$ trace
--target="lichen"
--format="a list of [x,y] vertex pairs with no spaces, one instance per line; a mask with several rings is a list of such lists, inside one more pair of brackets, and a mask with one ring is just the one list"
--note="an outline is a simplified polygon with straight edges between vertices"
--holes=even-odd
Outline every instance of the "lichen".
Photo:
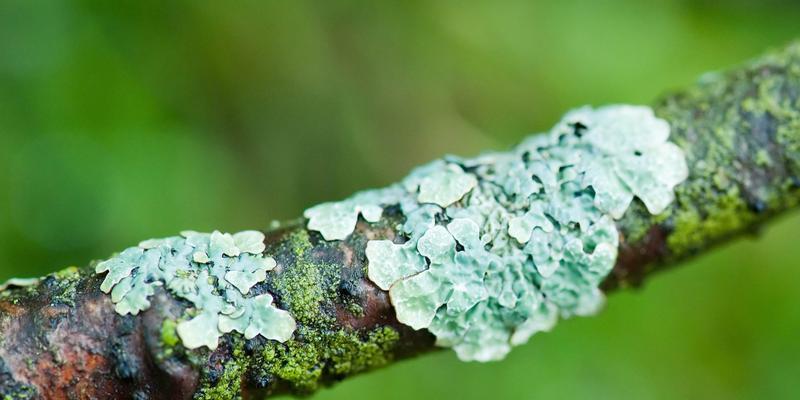
[[268,272],[276,266],[275,260],[264,255],[264,235],[256,231],[245,231],[231,235],[216,231],[208,235],[186,230],[180,237],[142,241],[139,246],[127,249],[115,257],[97,264],[96,273],[107,273],[100,287],[103,292],[110,294],[117,313],[136,315],[150,306],[149,298],[154,294],[157,287],[164,286],[173,295],[189,301],[193,306],[188,312],[189,319],[178,322],[175,331],[185,347],[191,349],[204,346],[215,349],[222,334],[235,331],[243,334],[247,340],[259,335],[272,340],[287,341],[295,330],[295,321],[289,313],[274,307],[270,293],[250,295],[250,289],[256,284],[266,280]]
[[308,209],[303,213],[308,220],[308,227],[312,230],[319,231],[326,240],[343,240],[355,229],[359,214],[368,222],[377,222],[380,218],[384,209],[377,204],[382,199],[399,196],[402,192],[393,188],[360,192],[345,201],[324,203]]
[[[431,203],[439,205],[441,207],[446,207],[456,202],[460,199],[477,185],[477,179],[472,175],[464,172],[458,165],[452,164],[448,164],[446,168],[437,169],[429,174],[421,174],[418,184],[411,185],[410,191],[415,191],[418,185],[418,193],[417,200],[421,203]],[[408,188],[408,180],[406,185]]]
[[40,278],[11,278],[0,284],[0,291],[3,291],[9,288],[21,288],[35,285],[40,282]]
[[[326,209],[348,209],[347,226],[337,225],[336,240],[351,235],[360,208],[399,206],[406,220],[399,226],[400,240],[372,240],[367,243],[368,277],[389,294],[399,321],[416,329],[427,329],[437,337],[437,345],[452,347],[461,359],[485,361],[503,358],[513,345],[524,343],[534,333],[551,329],[559,317],[594,314],[605,301],[599,285],[613,267],[617,256],[619,235],[614,220],[622,217],[636,197],[651,214],[660,214],[675,200],[674,187],[686,179],[689,172],[681,148],[667,141],[671,128],[647,107],[611,106],[593,110],[587,107],[570,112],[548,134],[532,137],[508,153],[489,153],[470,160],[451,156],[416,169],[399,184],[337,203],[327,203]],[[317,207],[307,214],[309,230],[318,230],[330,241],[319,221],[334,220],[334,213],[322,214]]]
[[388,240],[373,240],[368,242],[365,253],[368,259],[372,260],[373,268],[368,269],[369,279],[378,285],[381,289],[388,290],[393,283],[402,278],[423,271],[426,266],[425,259],[418,253],[414,247],[400,244],[396,244]]

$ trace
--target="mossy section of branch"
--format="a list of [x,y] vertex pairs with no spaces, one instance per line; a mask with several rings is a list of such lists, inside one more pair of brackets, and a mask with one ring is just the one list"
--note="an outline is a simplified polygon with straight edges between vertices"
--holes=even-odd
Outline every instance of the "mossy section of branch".
[[[278,266],[266,281],[253,289],[274,294],[276,303],[291,313],[297,321],[297,330],[293,338],[284,343],[258,338],[249,341],[238,335],[228,335],[223,338],[218,349],[209,355],[205,363],[199,365],[202,373],[195,399],[233,399],[245,394],[249,397],[280,393],[307,394],[346,377],[386,365],[398,358],[406,357],[432,346],[432,338],[425,332],[417,332],[398,323],[394,318],[386,294],[365,279],[365,261],[364,250],[367,237],[379,231],[390,232],[385,224],[359,225],[356,233],[346,241],[326,242],[317,233],[309,233],[299,223],[268,234],[267,253],[275,255]],[[165,334],[164,347],[174,336]]]
[[[231,356],[222,364],[223,374],[205,374],[201,393],[217,393],[227,381],[231,394],[238,393],[238,384],[243,381],[255,392],[277,393],[282,392],[305,394],[355,374],[377,368],[431,346],[433,341],[426,332],[417,332],[397,322],[394,318],[386,294],[365,279],[366,268],[364,250],[367,236],[379,231],[388,231],[389,218],[385,224],[359,225],[357,232],[345,241],[329,242],[322,240],[318,234],[308,232],[301,226],[293,226],[270,236],[267,252],[275,255],[278,266],[261,288],[275,295],[276,303],[291,313],[297,321],[297,331],[292,339],[284,343],[265,340],[244,341],[242,337],[234,336],[230,346]],[[238,374],[241,379],[230,379],[230,374]],[[206,398],[227,398],[214,395]]]
[[651,216],[639,205],[628,213],[619,225],[625,237],[618,265],[605,286],[637,284],[652,270],[700,252],[733,236],[756,231],[762,222],[779,213],[796,206],[800,201],[800,43],[795,43],[782,50],[768,54],[742,67],[728,72],[707,74],[691,89],[667,97],[654,106],[658,116],[669,121],[672,129],[671,139],[684,150],[689,164],[690,178],[676,188],[677,202],[662,215]]

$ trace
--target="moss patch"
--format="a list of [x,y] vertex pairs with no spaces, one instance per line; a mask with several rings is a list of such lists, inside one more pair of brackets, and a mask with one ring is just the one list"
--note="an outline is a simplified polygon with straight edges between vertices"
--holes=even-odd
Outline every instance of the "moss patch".
[[334,316],[328,311],[334,308],[337,297],[336,290],[341,280],[339,267],[333,264],[314,259],[310,253],[311,246],[307,232],[303,230],[292,234],[285,245],[290,247],[292,257],[281,258],[282,263],[288,267],[280,273],[269,277],[268,286],[271,292],[275,294],[281,308],[289,311],[298,324],[309,326],[331,326],[334,322]]
[[246,370],[244,365],[239,361],[234,360],[224,364],[222,375],[217,379],[213,381],[205,380],[199,391],[195,394],[194,398],[200,400],[223,400],[242,399],[241,393],[243,374]]
[[676,211],[674,218],[674,230],[667,240],[668,245],[672,252],[679,254],[687,254],[698,251],[703,244],[723,237],[739,231],[752,222],[753,217],[748,211],[747,206],[739,195],[738,190],[734,187],[727,193],[719,196],[707,207],[700,209],[696,207],[685,207]]
[[283,343],[271,342],[265,346],[260,356],[258,374],[285,382],[296,392],[309,393],[314,391],[331,379],[335,380],[386,365],[393,359],[392,351],[399,338],[397,331],[388,327],[383,327],[364,334],[353,331],[342,330],[321,333],[301,330],[301,339]]
[[772,215],[800,203],[800,77],[800,42],[781,51],[769,54],[743,67],[730,72],[707,75],[692,89],[666,98],[655,108],[658,115],[671,123],[673,140],[685,151],[690,170],[690,178],[676,189],[677,203],[661,217],[652,217],[640,211],[629,212],[619,225],[628,242],[635,244],[649,228],[659,223],[667,234],[666,243],[670,255],[675,258],[687,256],[738,233],[751,228]]

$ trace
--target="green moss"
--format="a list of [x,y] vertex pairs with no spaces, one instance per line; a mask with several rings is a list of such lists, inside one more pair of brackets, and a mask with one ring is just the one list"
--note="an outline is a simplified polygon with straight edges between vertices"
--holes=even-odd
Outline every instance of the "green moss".
[[771,165],[772,163],[771,157],[770,157],[768,152],[763,149],[759,149],[756,153],[754,161],[755,161],[756,165],[760,166],[761,167],[767,167]]
[[308,250],[312,248],[309,235],[307,230],[303,229],[295,229],[289,236],[289,245],[296,257],[303,257]]
[[336,265],[315,261],[308,252],[308,234],[304,231],[296,234],[287,242],[295,253],[294,264],[279,274],[270,277],[270,289],[279,296],[281,308],[288,310],[298,323],[309,326],[330,326],[334,321],[334,316],[324,311],[324,307],[333,308],[337,295],[336,290],[341,279],[339,269]]
[[79,293],[78,287],[82,281],[82,273],[87,270],[72,266],[45,276],[37,280],[33,280],[30,285],[20,286],[14,285],[0,292],[0,300],[8,302],[12,304],[19,304],[27,299],[42,295],[47,296],[51,305],[65,305],[70,307],[74,307],[76,297]]
[[81,280],[81,275],[79,267],[71,266],[53,273],[49,276],[54,278],[57,283],[54,287],[48,288],[52,294],[52,298],[51,302],[65,304],[71,307],[75,305],[75,298],[77,294],[77,288]]
[[294,389],[301,392],[311,392],[317,389],[319,381],[322,375],[322,357],[324,350],[313,344],[294,340],[284,344],[272,343],[266,345],[262,353],[263,359],[262,363],[263,367],[261,373],[271,376],[286,382]]
[[740,230],[752,222],[745,203],[741,198],[736,188],[732,188],[729,193],[709,199],[708,206],[701,209],[691,206],[681,207],[676,213],[674,219],[674,229],[667,241],[670,250],[677,255],[689,254],[700,249],[704,244],[715,241]]
[[25,400],[39,398],[36,388],[28,384],[16,381],[6,364],[4,359],[0,356],[0,378],[2,378],[2,382],[0,385],[0,389],[3,400]]
[[[192,398],[200,400],[219,400],[242,399],[242,389],[247,372],[251,369],[255,358],[248,355],[245,349],[246,340],[241,334],[234,332],[225,337],[222,345],[228,353],[227,361],[222,366],[221,372],[214,366],[204,371],[200,383],[200,387]],[[197,354],[196,349],[188,354]]]
[[[227,399],[238,398],[244,381],[255,388],[261,388],[267,393],[288,391],[297,394],[309,393],[323,386],[352,374],[369,370],[391,362],[400,334],[391,327],[379,327],[369,330],[353,330],[337,324],[335,310],[343,306],[355,313],[361,312],[361,307],[355,299],[341,300],[338,290],[341,282],[342,267],[337,259],[340,251],[336,244],[322,243],[313,245],[307,232],[299,230],[291,233],[280,243],[276,244],[280,268],[268,278],[264,289],[275,294],[276,301],[294,317],[298,325],[293,338],[283,343],[271,340],[248,341],[236,333],[227,336],[217,351],[224,352],[226,362],[222,368],[205,356],[201,386],[195,397],[201,399]],[[168,322],[162,325],[162,341],[167,348],[174,340],[174,323]],[[188,357],[195,352],[187,352]]]
[[[246,371],[254,386],[261,387],[269,392],[286,389],[294,393],[309,393],[334,380],[384,365],[392,360],[394,347],[400,336],[393,328],[383,327],[361,331],[344,328],[337,324],[335,310],[343,306],[354,315],[362,314],[361,306],[356,299],[343,300],[339,293],[343,275],[338,244],[325,242],[313,244],[307,230],[299,229],[288,234],[277,246],[281,249],[276,252],[281,267],[278,272],[269,276],[265,286],[268,291],[275,294],[276,301],[297,320],[297,329],[293,338],[285,343],[267,340],[256,349],[245,351],[243,346],[233,345],[232,359],[244,360],[235,371]],[[229,368],[226,364],[226,374]],[[214,393],[208,390],[204,393]]]
[[693,89],[668,99],[658,107],[658,113],[672,124],[675,141],[686,151],[691,173],[688,181],[676,189],[678,202],[664,226],[673,229],[667,240],[670,252],[678,257],[689,254],[753,226],[774,212],[797,204],[800,184],[800,96],[800,70],[796,66],[800,61],[800,42],[778,52],[769,54],[743,68],[704,80]]
[[326,383],[321,381],[323,377],[335,379],[366,371],[388,364],[393,358],[393,349],[399,338],[397,331],[388,327],[381,327],[364,335],[354,331],[342,330],[318,333],[305,329],[300,329],[301,340],[295,340],[285,343],[271,342],[262,350],[259,371],[260,375],[277,379],[288,385],[295,391],[302,393],[310,393]]
[[[793,114],[786,122],[778,127],[776,136],[779,146],[784,149],[786,166],[795,181],[792,186],[797,186],[797,178],[800,173],[800,112]],[[800,110],[800,96],[794,104],[790,105],[791,109],[796,110]]]
[[30,387],[24,387],[10,394],[3,394],[3,400],[27,400],[36,398],[35,390]]
[[322,331],[301,327],[298,333],[299,338],[283,343],[268,340],[257,352],[245,351],[245,341],[238,333],[230,337],[230,361],[226,362],[221,371],[212,371],[206,370],[201,380],[200,388],[195,395],[195,399],[240,399],[240,393],[245,377],[250,377],[251,382],[260,382],[263,388],[270,392],[278,388],[288,388],[293,393],[305,394],[310,393],[329,383],[350,375],[371,370],[386,365],[393,360],[393,349],[401,337],[397,331],[388,327],[377,328],[371,331],[363,332],[343,329]]
[[643,239],[649,231],[658,220],[662,220],[669,215],[669,211],[655,216],[649,213],[646,209],[643,203],[636,198],[632,203],[629,210],[622,219],[616,223],[626,243],[636,243]]
[[351,301],[351,302],[347,303],[346,308],[349,313],[354,316],[361,317],[364,315],[364,311],[362,306],[359,304],[355,302]]
[[3,394],[3,400],[27,400],[36,398],[34,389],[25,389],[18,391],[11,394]]
[[167,317],[163,320],[160,333],[161,345],[161,350],[157,356],[162,360],[168,358],[175,354],[177,350],[179,350],[180,339],[177,334],[176,327],[177,329],[177,322],[173,319]]
[[331,373],[337,376],[345,376],[379,367],[385,365],[391,360],[390,351],[399,339],[399,335],[395,329],[384,327],[371,332],[363,342],[355,334],[339,331],[334,338],[334,345],[331,349],[331,363],[329,367]]
[[76,266],[70,266],[58,271],[51,274],[58,279],[76,279],[80,277],[80,269]]
[[176,328],[177,324],[175,320],[169,319],[165,319],[162,324],[161,332],[161,336],[162,342],[165,347],[172,347],[178,344],[181,341],[177,335]]
[[243,375],[247,368],[235,359],[234,360],[224,364],[224,370],[220,378],[214,382],[206,380],[200,390],[195,394],[194,398],[200,400],[221,400],[242,399],[241,394]]

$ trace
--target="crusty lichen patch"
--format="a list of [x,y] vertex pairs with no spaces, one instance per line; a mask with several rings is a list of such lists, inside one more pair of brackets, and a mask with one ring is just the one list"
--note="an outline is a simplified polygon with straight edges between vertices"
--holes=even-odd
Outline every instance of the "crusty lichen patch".
[[[399,321],[416,329],[427,329],[436,336],[438,345],[452,347],[461,359],[484,361],[503,358],[513,345],[526,342],[534,333],[551,329],[558,317],[594,314],[604,302],[599,286],[616,261],[619,235],[614,220],[623,216],[635,197],[639,199],[650,214],[662,213],[674,200],[674,187],[686,179],[688,170],[682,150],[668,141],[670,127],[647,107],[611,106],[593,110],[587,107],[570,112],[546,135],[533,136],[511,152],[486,154],[474,159],[450,157],[416,169],[399,184],[359,194],[354,198],[308,210],[308,229],[320,231],[326,240],[342,240],[352,233],[359,212],[372,222],[362,210],[369,210],[376,218],[385,207],[399,206],[406,220],[398,229],[403,241],[371,240],[366,246],[369,278],[384,290],[388,290]],[[347,210],[346,224],[342,223],[341,210]]]
[[250,288],[267,278],[267,272],[276,266],[275,260],[263,254],[265,249],[263,232],[245,231],[233,235],[216,232],[209,234],[186,231],[179,237],[148,240],[96,265],[96,273],[107,273],[100,287],[102,291],[110,294],[118,314],[137,314],[150,306],[150,298],[158,286],[165,286],[170,293],[192,303],[193,307],[187,312],[191,319],[180,321],[174,329],[184,346],[191,349],[204,346],[215,350],[221,335],[235,331],[249,339],[259,335],[272,340],[287,341],[295,331],[295,320],[288,312],[275,307],[270,293],[251,295]]

